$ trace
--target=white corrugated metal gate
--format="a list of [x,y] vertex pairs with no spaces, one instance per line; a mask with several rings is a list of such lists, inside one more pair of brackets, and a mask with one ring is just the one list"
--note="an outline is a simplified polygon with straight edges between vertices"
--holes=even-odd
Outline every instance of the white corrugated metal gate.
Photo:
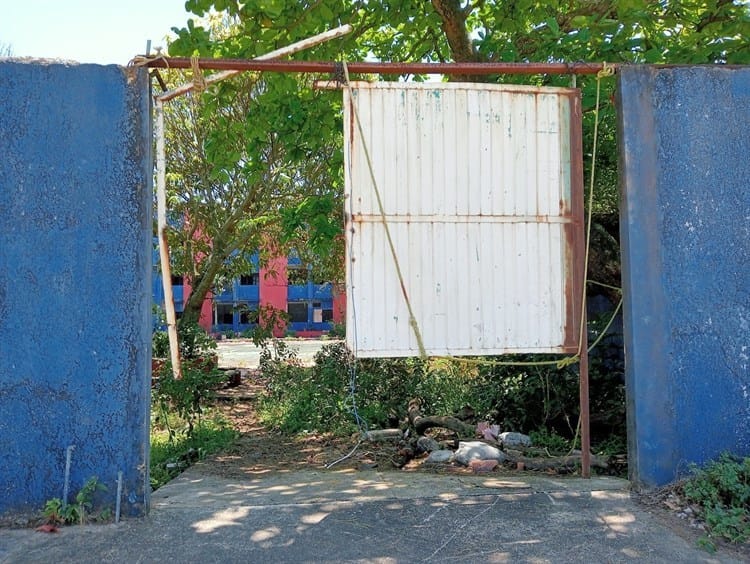
[[[347,343],[359,357],[415,356],[420,353],[404,295],[408,295],[428,355],[489,355],[525,352],[576,353],[579,339],[584,254],[580,106],[578,90],[507,85],[449,83],[354,83],[351,98],[345,89],[345,151],[347,210]],[[405,282],[402,290],[386,237],[384,220],[388,225]],[[352,103],[359,117],[365,139],[359,134]],[[384,215],[378,207],[376,189],[382,198]],[[372,172],[364,151],[370,152]]]

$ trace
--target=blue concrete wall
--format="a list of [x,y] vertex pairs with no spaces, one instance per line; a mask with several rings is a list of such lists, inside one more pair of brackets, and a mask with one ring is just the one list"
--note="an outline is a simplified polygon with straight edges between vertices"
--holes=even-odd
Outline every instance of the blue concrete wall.
[[118,471],[123,471],[123,515],[142,515],[148,507],[148,423],[150,384],[151,275],[151,143],[147,73],[113,66],[72,65],[0,60],[0,281],[0,517],[39,510],[47,498],[63,497],[66,448],[73,445],[70,490],[73,496],[88,478],[95,476],[108,488],[99,501],[114,508]]
[[629,463],[632,481],[649,488],[670,482],[687,472],[689,463],[704,463],[727,449],[739,455],[750,455],[750,68],[694,67],[624,67],[619,74],[619,114],[622,199],[621,220],[623,283],[625,295],[624,321],[629,437]]

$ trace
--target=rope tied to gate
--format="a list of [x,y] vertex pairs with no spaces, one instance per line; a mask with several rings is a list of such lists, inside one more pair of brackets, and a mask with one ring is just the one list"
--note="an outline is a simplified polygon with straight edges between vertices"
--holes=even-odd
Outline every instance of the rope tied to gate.
[[170,69],[169,58],[161,52],[161,47],[155,47],[156,53],[154,56],[148,55],[137,55],[130,60],[127,65],[129,67],[135,67],[148,66],[151,62],[158,61],[163,61],[165,65],[165,68]]
[[196,93],[200,94],[207,89],[207,83],[200,68],[198,56],[194,55],[191,58],[191,68],[193,76],[193,88]]

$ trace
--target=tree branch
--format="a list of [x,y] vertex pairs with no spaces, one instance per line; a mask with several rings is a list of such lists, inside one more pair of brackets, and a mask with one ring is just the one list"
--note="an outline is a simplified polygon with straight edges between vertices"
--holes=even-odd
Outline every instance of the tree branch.
[[[445,35],[455,62],[479,62],[481,58],[471,42],[466,25],[466,19],[471,10],[471,4],[468,5],[468,10],[462,9],[459,0],[431,0],[432,6],[442,21],[441,27]],[[458,75],[454,77],[458,81],[485,82],[488,78],[474,75]]]

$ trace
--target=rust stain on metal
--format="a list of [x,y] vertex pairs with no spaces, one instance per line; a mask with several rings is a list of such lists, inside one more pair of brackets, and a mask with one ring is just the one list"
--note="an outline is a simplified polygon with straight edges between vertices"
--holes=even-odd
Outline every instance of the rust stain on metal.
[[565,211],[572,219],[571,223],[565,225],[564,230],[566,241],[566,262],[571,266],[565,282],[566,312],[564,348],[566,352],[573,353],[577,352],[581,335],[581,316],[585,271],[585,244],[583,187],[583,156],[581,122],[581,106],[580,93],[570,96],[571,119],[569,143],[570,153],[570,209]]

